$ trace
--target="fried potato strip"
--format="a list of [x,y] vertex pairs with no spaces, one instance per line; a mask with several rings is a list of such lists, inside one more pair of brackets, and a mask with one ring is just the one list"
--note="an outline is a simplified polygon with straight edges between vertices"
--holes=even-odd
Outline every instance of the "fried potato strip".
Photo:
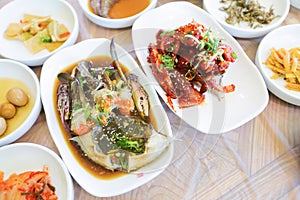
[[287,89],[300,92],[300,47],[296,47],[288,50],[283,48],[275,49],[276,48],[271,48],[270,50],[270,54],[267,59],[263,64],[264,64],[274,72],[274,75],[271,76],[271,79],[276,79],[280,77],[284,77],[283,78],[287,83],[285,86]]

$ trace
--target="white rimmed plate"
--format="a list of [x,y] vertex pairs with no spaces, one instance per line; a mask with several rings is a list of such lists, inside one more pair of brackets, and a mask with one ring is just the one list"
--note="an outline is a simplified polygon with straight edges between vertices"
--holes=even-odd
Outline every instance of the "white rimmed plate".
[[[105,197],[118,195],[134,189],[146,183],[154,178],[164,171],[171,161],[173,156],[173,145],[170,145],[168,149],[156,160],[142,168],[132,173],[110,180],[102,180],[93,176],[84,169],[78,162],[71,152],[66,142],[58,124],[60,123],[56,116],[56,106],[53,99],[54,85],[58,73],[67,67],[79,61],[90,57],[102,55],[110,56],[109,48],[110,40],[102,38],[92,39],[83,41],[71,47],[66,48],[48,59],[43,66],[41,74],[41,92],[42,102],[44,106],[47,122],[52,138],[57,146],[62,157],[74,179],[78,182],[79,185],[89,193],[98,197]],[[156,117],[157,129],[161,132],[166,134],[171,137],[172,133],[169,121],[155,91],[151,86],[135,61],[124,49],[117,45],[115,45],[120,62],[124,64],[128,69],[139,77],[149,96],[149,99],[153,106],[152,112]]]
[[16,173],[18,174],[23,172],[30,171],[39,171],[43,170],[44,165],[48,166],[51,182],[55,187],[57,195],[59,199],[70,200],[74,200],[74,192],[73,183],[70,175],[65,165],[59,156],[55,152],[48,148],[38,144],[30,143],[15,143],[4,146],[0,148],[0,155],[1,159],[0,170],[3,171],[5,176],[4,179],[7,179],[11,174]]
[[200,8],[188,2],[172,2],[161,6],[148,12],[135,21],[133,25],[132,32],[133,42],[136,54],[147,76],[163,100],[169,105],[165,93],[156,80],[152,73],[149,64],[147,63],[148,49],[149,42],[155,43],[155,35],[159,29],[171,30],[188,23],[194,20],[213,30],[219,37],[223,38],[224,43],[230,45],[238,56],[237,61],[230,65],[229,69],[226,73],[223,80],[224,85],[232,83],[236,85],[236,92],[225,94],[225,98],[219,101],[214,94],[206,93],[206,101],[201,105],[183,109],[176,109],[176,104],[174,113],[193,127],[204,133],[213,134],[226,132],[236,128],[242,125],[255,117],[264,110],[268,102],[268,94],[266,86],[262,77],[258,70],[251,60],[250,60],[236,40],[231,36],[206,12]]
[[274,80],[270,78],[274,73],[268,68],[263,64],[267,59],[270,54],[270,49],[273,48],[277,49],[281,48],[285,48],[287,50],[291,48],[300,47],[299,32],[300,34],[300,24],[294,24],[292,25],[286,25],[278,28],[266,35],[260,43],[256,55],[256,63],[264,78],[269,90],[275,95],[281,99],[287,102],[295,105],[300,106],[300,92],[289,90],[285,87],[286,81],[281,78]]
[[238,24],[233,25],[226,23],[225,18],[226,20],[227,14],[219,9],[225,5],[218,0],[203,0],[203,5],[206,10],[233,36],[243,38],[253,38],[263,36],[277,27],[284,21],[287,16],[289,12],[290,6],[290,0],[257,0],[258,3],[266,8],[266,12],[272,6],[274,10],[274,15],[278,15],[280,17],[277,17],[269,24],[264,25],[260,28],[250,28],[246,22],[242,22]]

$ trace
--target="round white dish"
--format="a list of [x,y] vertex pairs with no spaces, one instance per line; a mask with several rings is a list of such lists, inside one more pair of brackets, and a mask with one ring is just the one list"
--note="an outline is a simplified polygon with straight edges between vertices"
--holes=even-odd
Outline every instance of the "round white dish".
[[[95,56],[103,55],[110,56],[109,46],[110,44],[110,40],[101,38],[86,40],[64,49],[49,58],[44,64],[42,69],[40,81],[41,85],[41,96],[44,107],[47,123],[52,137],[58,149],[72,176],[84,190],[93,195],[99,197],[106,197],[118,195],[134,189],[144,184],[153,179],[165,170],[173,158],[173,144],[170,144],[169,148],[160,155],[161,156],[149,164],[136,171],[114,179],[108,180],[103,180],[93,176],[84,168],[80,165],[70,150],[59,126],[60,122],[56,112],[57,112],[56,106],[53,98],[56,93],[55,88],[55,83],[58,74],[67,67],[81,60]],[[153,106],[152,112],[155,116],[157,129],[169,136],[172,137],[172,133],[170,124],[166,114],[161,104],[155,91],[151,86],[152,85],[146,78],[136,62],[125,50],[118,45],[116,45],[116,49],[120,62],[125,65],[128,69],[130,71],[137,75],[143,81],[140,81],[149,95],[149,99]],[[52,98],[48,98],[50,94]]]
[[286,25],[278,28],[266,35],[260,43],[256,55],[256,64],[261,72],[264,78],[268,88],[272,93],[281,99],[287,102],[295,105],[300,106],[300,92],[292,91],[285,88],[286,81],[281,78],[274,80],[270,78],[274,73],[268,68],[263,64],[267,59],[270,54],[270,49],[273,48],[277,49],[282,48],[288,49],[296,47],[300,47],[299,33],[300,33],[300,24],[294,24],[292,25]]
[[[150,81],[154,83],[155,88],[160,96],[175,114],[190,125],[203,133],[212,134],[217,134],[226,132],[234,129],[244,124],[262,112],[268,103],[269,98],[267,89],[263,79],[259,71],[243,50],[239,43],[220,26],[214,18],[205,11],[191,3],[182,1],[183,2],[172,2],[163,5],[146,13],[136,20],[132,28],[132,37],[135,51],[143,69]],[[150,43],[155,43],[156,34],[160,29],[167,30],[172,30],[191,22],[193,20],[209,28],[219,36],[223,38],[224,43],[229,45],[237,55],[237,60],[232,64],[224,75],[223,80],[223,85],[233,84],[237,87],[234,92],[225,94],[224,98],[220,100],[214,95],[208,92],[205,93],[205,102],[200,105],[182,109],[177,109],[176,102],[173,100],[174,109],[169,105],[167,96],[153,75],[147,59],[148,53],[148,47]]]
[[249,27],[247,23],[243,22],[233,25],[226,23],[225,19],[227,15],[226,13],[220,10],[220,8],[224,5],[219,1],[221,0],[203,0],[203,3],[204,9],[208,11],[223,27],[224,28],[233,36],[241,38],[252,38],[259,37],[263,36],[280,25],[284,21],[288,14],[290,7],[290,1],[288,0],[258,0],[259,4],[265,7],[267,11],[270,6],[273,6],[275,15],[279,15],[279,17],[275,18],[270,24],[264,25],[260,28],[253,28]]
[[[79,31],[79,27],[77,15],[74,9],[67,1],[63,0],[31,0],[29,4],[27,0],[15,0],[10,2],[1,8],[0,13],[0,53],[3,57],[15,60],[23,63],[29,66],[37,66],[42,65],[47,58],[61,49],[67,46],[69,46],[75,43],[77,39]],[[69,37],[60,47],[55,50],[51,52],[44,50],[33,55],[25,46],[22,41],[10,40],[4,38],[4,33],[10,23],[18,23],[23,17],[24,12],[25,13],[41,16],[51,16],[52,18],[65,25],[71,33]]]
[[84,13],[89,20],[98,25],[103,27],[116,29],[117,28],[124,28],[132,26],[133,22],[139,17],[146,12],[154,8],[155,8],[156,4],[157,4],[157,0],[150,0],[150,3],[147,8],[142,11],[141,12],[129,17],[118,19],[112,19],[99,16],[95,14],[90,11],[88,3],[91,0],[78,0],[78,2],[80,5]]
[[54,186],[56,190],[56,194],[59,199],[70,200],[74,200],[74,192],[73,183],[70,175],[65,165],[59,156],[55,152],[48,148],[38,144],[30,143],[15,143],[13,144],[7,145],[0,148],[0,152],[1,162],[0,170],[3,171],[5,176],[4,179],[7,179],[11,174],[15,173],[17,174],[28,171],[42,171],[44,166],[48,166],[51,182]]
[[34,99],[34,105],[30,113],[23,123],[13,132],[1,138],[0,139],[0,146],[8,144],[13,142],[22,136],[30,129],[37,119],[40,113],[42,105],[40,98],[40,87],[38,78],[34,72],[30,68],[24,64],[12,60],[6,59],[0,59],[0,78],[9,78],[18,80],[23,82],[27,86],[33,96],[29,97]]

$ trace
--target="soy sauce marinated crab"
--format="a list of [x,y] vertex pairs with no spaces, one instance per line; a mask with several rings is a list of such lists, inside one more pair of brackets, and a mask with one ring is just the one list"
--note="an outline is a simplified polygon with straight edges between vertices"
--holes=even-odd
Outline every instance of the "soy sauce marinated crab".
[[151,106],[147,92],[139,82],[139,77],[132,73],[123,74],[123,65],[119,61],[115,49],[114,42],[112,39],[110,49],[112,62],[100,67],[87,60],[80,61],[73,69],[71,73],[61,72],[58,76],[60,83],[57,93],[57,108],[62,122],[66,130],[72,134],[70,141],[74,144],[79,145],[84,154],[90,160],[112,171],[119,170],[129,172],[139,168],[151,162],[159,156],[167,147],[169,143],[168,136],[155,130],[152,125],[150,114]]
[[178,99],[178,103],[180,108],[190,107],[191,106],[200,104],[204,99],[204,93],[210,89],[219,92],[225,92],[225,93],[234,91],[235,87],[233,84],[225,86],[222,86],[222,77],[225,73],[231,63],[235,61],[237,57],[233,50],[220,39],[216,37],[212,31],[196,21],[192,21],[192,22],[173,30],[163,31],[165,30],[160,30],[156,35],[156,43],[149,43],[149,54],[147,58],[149,63],[150,63],[153,74],[170,99]]

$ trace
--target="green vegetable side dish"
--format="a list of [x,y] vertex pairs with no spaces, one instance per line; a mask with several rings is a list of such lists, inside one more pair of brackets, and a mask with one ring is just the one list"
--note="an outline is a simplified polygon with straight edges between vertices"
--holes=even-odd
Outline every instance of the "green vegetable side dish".
[[224,4],[223,5],[220,9],[222,11],[226,12],[227,16],[225,20],[226,22],[227,23],[232,25],[237,24],[241,22],[245,22],[247,23],[249,27],[256,29],[256,28],[260,28],[264,25],[269,24],[276,18],[280,16],[279,15],[275,15],[274,10],[272,6],[267,10],[267,8],[259,4],[260,3],[256,0],[220,0],[220,3]]

